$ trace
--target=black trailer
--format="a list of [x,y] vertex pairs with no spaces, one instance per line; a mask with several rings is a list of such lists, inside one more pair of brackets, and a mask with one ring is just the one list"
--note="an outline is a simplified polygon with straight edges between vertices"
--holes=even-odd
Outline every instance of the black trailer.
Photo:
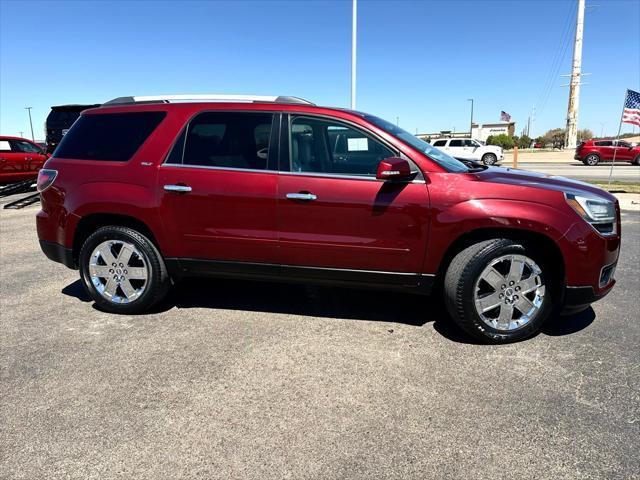
[[46,152],[52,154],[64,135],[79,116],[82,111],[90,108],[94,108],[100,106],[100,104],[81,105],[79,104],[72,104],[68,105],[52,106],[51,111],[48,116],[45,123],[46,135]]

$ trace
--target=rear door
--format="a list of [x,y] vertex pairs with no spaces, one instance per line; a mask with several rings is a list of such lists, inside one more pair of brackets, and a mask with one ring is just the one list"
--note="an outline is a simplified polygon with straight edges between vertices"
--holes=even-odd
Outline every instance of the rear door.
[[[426,249],[428,200],[427,188],[421,177],[409,182],[395,183],[380,181],[375,178],[378,164],[382,159],[399,154],[392,147],[355,125],[337,120],[309,115],[292,115],[283,140],[282,170],[278,180],[278,201],[279,245],[284,275],[290,268],[302,274],[334,276],[337,281],[349,271],[367,276],[372,272],[416,273],[420,270]],[[343,137],[348,140],[340,148],[334,146]],[[401,275],[394,277],[403,282],[407,277]]]
[[464,139],[451,139],[448,146],[447,153],[454,157],[461,158],[466,158],[465,153]]
[[269,112],[210,111],[200,113],[191,120],[177,140],[167,160],[159,170],[159,187],[161,191],[161,209],[165,231],[172,246],[172,254],[183,259],[181,263],[191,262],[191,269],[212,268],[212,261],[227,262],[214,268],[233,268],[233,262],[256,262],[273,264],[277,262],[276,200],[277,178],[277,140],[279,115]]
[[611,160],[613,157],[614,149],[612,141],[599,141],[595,142],[596,152],[600,155],[601,159],[606,160]]

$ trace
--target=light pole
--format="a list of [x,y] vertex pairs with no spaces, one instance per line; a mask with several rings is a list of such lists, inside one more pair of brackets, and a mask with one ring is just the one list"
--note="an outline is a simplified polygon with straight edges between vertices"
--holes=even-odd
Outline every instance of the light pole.
[[600,138],[603,138],[603,133],[604,125],[608,122],[600,122],[601,126],[601,131]]
[[352,0],[352,42],[351,75],[351,109],[356,109],[356,53],[357,31],[357,0]]
[[399,118],[397,115],[396,120],[396,126],[399,126]]
[[471,102],[470,127],[470,130],[469,137],[472,138],[473,118],[474,102],[474,101],[473,97],[469,99],[466,100]]
[[32,138],[32,142],[33,140],[35,143],[35,138],[34,138],[32,122],[31,113],[31,109],[34,107],[26,107],[24,108],[28,110],[30,125]]

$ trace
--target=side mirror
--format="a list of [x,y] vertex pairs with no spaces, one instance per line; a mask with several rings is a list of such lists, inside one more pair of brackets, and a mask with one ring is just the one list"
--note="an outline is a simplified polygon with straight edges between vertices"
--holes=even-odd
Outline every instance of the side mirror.
[[390,157],[381,161],[378,166],[376,178],[380,180],[391,180],[389,181],[407,180],[411,178],[412,174],[410,165],[407,160],[397,157]]

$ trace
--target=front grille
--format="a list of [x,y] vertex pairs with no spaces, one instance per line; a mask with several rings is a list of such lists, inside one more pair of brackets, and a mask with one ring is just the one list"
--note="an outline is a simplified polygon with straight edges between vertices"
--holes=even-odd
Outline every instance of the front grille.
[[604,287],[605,286],[610,283],[610,282],[613,278],[614,273],[615,271],[616,265],[614,262],[614,264],[604,267],[601,272],[599,283],[600,288]]

